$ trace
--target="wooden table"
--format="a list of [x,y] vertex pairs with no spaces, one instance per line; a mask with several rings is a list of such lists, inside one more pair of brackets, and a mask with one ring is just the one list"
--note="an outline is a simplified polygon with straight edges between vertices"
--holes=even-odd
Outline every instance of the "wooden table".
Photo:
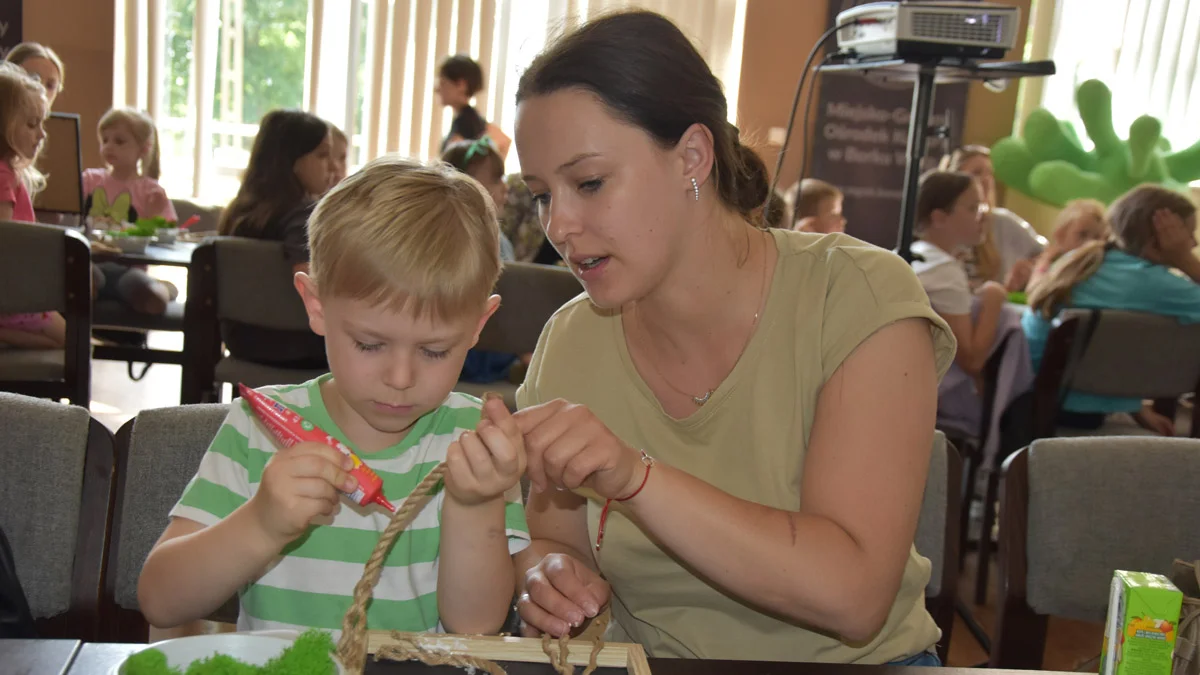
[[0,666],[7,675],[55,675],[66,674],[81,644],[78,640],[40,640],[6,639],[0,641]]
[[[910,667],[738,661],[706,661],[651,658],[649,662],[653,675],[935,675],[1002,675],[1006,673],[1024,673],[1028,675],[1052,675],[1045,671],[1013,671],[958,668],[944,668],[934,669]],[[130,654],[147,646],[135,644],[85,643],[78,650],[66,675],[107,675],[112,668]],[[432,668],[421,664],[391,662],[379,664],[368,662],[365,675],[422,675],[433,673],[448,675],[461,675],[465,671],[449,667]],[[510,675],[552,675],[554,671],[546,664],[504,664]],[[51,666],[37,670],[4,671],[20,673],[57,673]],[[602,669],[596,671],[597,675],[607,675],[624,672],[618,669]],[[0,664],[9,664],[7,653],[0,645]]]
[[190,242],[178,242],[169,245],[149,244],[144,253],[111,253],[93,250],[93,261],[114,262],[130,265],[157,265],[183,267],[190,267],[192,254],[198,244]]

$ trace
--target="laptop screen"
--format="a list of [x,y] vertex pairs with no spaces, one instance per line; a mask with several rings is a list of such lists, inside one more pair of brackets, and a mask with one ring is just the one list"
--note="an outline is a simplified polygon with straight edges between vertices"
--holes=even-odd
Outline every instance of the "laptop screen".
[[73,214],[82,214],[84,201],[82,173],[80,122],[79,115],[55,112],[45,122],[46,139],[38,161],[38,168],[46,177],[46,187],[33,199],[36,210]]

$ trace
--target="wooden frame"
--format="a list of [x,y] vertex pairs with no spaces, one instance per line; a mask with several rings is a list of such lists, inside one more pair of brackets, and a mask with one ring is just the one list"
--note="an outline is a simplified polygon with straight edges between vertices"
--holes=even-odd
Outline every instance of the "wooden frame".
[[1028,570],[1027,548],[1029,484],[1028,467],[1029,449],[1025,448],[1013,454],[1004,464],[1003,489],[1001,493],[1001,513],[999,547],[1000,593],[996,629],[989,664],[993,668],[1040,670],[1045,650],[1048,616],[1037,614],[1028,604],[1026,583]]
[[[435,650],[471,656],[495,661],[550,664],[548,655],[543,651],[541,639],[491,636],[470,636],[446,634],[421,634],[411,636],[415,644]],[[642,645],[623,643],[605,643],[597,656],[597,666],[602,667],[625,668],[630,675],[650,675],[650,668]],[[569,650],[568,661],[575,666],[588,666],[592,646],[590,642],[574,641]],[[381,646],[394,643],[390,631],[373,630],[368,632],[368,654],[375,654]]]

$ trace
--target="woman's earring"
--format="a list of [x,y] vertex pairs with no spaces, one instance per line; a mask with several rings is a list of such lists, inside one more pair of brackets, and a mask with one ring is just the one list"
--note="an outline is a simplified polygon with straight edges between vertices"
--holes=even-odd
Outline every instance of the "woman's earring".
[[700,194],[700,190],[699,185],[695,177],[692,177],[691,180],[694,196],[695,201],[699,202]]

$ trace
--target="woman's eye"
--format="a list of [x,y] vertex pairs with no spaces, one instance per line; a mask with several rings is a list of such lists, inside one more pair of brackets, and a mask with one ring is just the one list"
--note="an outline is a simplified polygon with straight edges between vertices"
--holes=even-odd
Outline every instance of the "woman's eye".
[[593,179],[580,183],[579,188],[580,191],[586,193],[594,193],[602,187],[603,183],[602,179]]
[[355,345],[356,349],[362,352],[377,352],[384,346],[380,343],[364,343],[356,340]]

